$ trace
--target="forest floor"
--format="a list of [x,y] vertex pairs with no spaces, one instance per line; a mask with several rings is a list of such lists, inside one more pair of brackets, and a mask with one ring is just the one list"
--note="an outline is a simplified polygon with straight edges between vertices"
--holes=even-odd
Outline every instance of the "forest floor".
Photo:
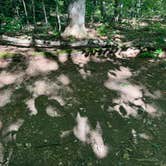
[[[28,52],[32,52],[32,48],[46,48],[50,50],[50,48],[56,50],[60,48],[64,51],[64,50],[77,49],[83,49],[93,54],[96,50],[100,50],[106,47],[108,51],[107,54],[113,54],[117,57],[134,57],[138,56],[141,52],[156,52],[156,51],[164,57],[166,57],[166,22],[163,20],[147,20],[139,21],[134,20],[130,21],[125,21],[119,24],[110,25],[106,24],[99,24],[87,25],[89,33],[92,37],[80,40],[76,39],[72,37],[67,39],[64,39],[58,34],[48,27],[39,26],[35,31],[29,31],[25,30],[16,32],[11,32],[11,31],[3,33],[0,38],[1,49],[1,55],[7,52],[12,52],[16,53],[26,49],[25,46],[29,48]],[[92,52],[91,48],[95,48]],[[24,47],[22,49],[17,47]],[[15,45],[16,47],[11,47]]]
[[154,60],[142,58],[127,59],[109,58],[99,58],[105,56],[101,51],[98,58],[95,56],[83,56],[86,54],[71,53],[71,50],[63,50],[59,50],[60,56],[58,56],[49,49],[35,50],[31,48],[21,48],[10,46],[1,46],[0,50],[6,52],[5,57],[0,59],[0,157],[0,162],[4,165],[28,165],[53,165],[81,165],[116,165],[139,166],[166,165],[166,144],[165,140],[166,116],[165,112],[166,104],[166,62],[162,60]]
[[[148,25],[138,29],[136,25],[131,26],[122,24],[113,26],[103,25],[97,25],[91,28],[96,30],[98,37],[92,41],[102,41],[98,44],[104,45],[103,41],[109,41],[114,43],[119,50],[107,47],[92,48],[87,41],[89,40],[78,41],[72,38],[65,42],[76,44],[84,44],[84,48],[68,48],[59,49],[58,47],[46,48],[31,46],[27,47],[23,46],[13,46],[12,41],[25,43],[30,40],[28,34],[22,33],[5,33],[11,43],[3,43],[0,46],[0,148],[0,164],[7,165],[28,165],[54,165],[90,165],[122,165],[133,166],[166,165],[166,144],[165,140],[166,116],[165,112],[166,104],[166,61],[157,58],[151,59],[147,58],[119,59],[119,58],[127,55],[133,57],[139,54],[141,46],[144,48],[150,46],[154,51],[147,50],[146,56],[165,53],[166,39],[166,28],[164,23],[156,23],[150,26]],[[35,35],[38,42],[50,40],[50,43],[42,43],[49,46],[52,41],[61,40],[58,36],[54,36],[47,31],[38,31]],[[115,54],[118,58],[111,57]],[[120,49],[126,45],[128,47]]]

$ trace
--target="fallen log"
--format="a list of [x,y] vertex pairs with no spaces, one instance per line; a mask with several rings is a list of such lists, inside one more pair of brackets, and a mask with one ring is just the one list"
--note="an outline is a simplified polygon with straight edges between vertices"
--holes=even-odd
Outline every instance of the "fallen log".
[[81,48],[100,48],[100,47],[104,48],[113,47],[117,46],[117,43],[99,39],[87,39],[75,41],[71,41],[59,40],[55,41],[47,40],[43,40],[28,38],[29,39],[23,38],[11,37],[4,35],[2,35],[0,42],[3,46],[3,44],[13,46],[20,47],[24,47],[28,48],[32,47],[45,48],[74,48],[72,49]]

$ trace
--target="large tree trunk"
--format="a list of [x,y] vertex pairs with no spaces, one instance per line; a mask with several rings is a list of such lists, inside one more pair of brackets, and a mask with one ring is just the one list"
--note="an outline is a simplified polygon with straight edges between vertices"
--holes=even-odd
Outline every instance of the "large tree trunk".
[[76,38],[83,38],[87,37],[87,32],[85,26],[85,0],[76,0],[70,4],[69,7],[69,17],[70,21],[68,26],[66,28],[63,34],[62,35],[63,37],[67,37],[72,36]]

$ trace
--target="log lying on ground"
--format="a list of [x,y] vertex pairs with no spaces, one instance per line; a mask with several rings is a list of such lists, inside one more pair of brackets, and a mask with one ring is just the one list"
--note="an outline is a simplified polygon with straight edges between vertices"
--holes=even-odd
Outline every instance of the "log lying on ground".
[[[110,55],[114,55],[119,58],[133,58],[139,56],[140,53],[150,51],[155,51],[157,48],[150,46],[144,46],[144,47],[138,43],[134,47],[132,42],[128,42],[124,43],[115,41],[110,41],[98,39],[87,39],[74,41],[70,41],[58,40],[57,41],[45,40],[33,39],[30,37],[18,37],[20,38],[15,37],[11,37],[3,35],[1,37],[0,44],[4,45],[11,46],[26,48],[32,48],[51,49],[75,49],[94,48],[98,48],[103,50],[105,48],[110,50],[108,54]],[[161,56],[165,58],[165,48],[160,48],[163,50],[164,54],[164,56]]]
[[24,47],[31,47],[48,48],[85,48],[98,48],[103,47],[101,48],[111,47],[109,48],[117,46],[117,43],[99,39],[86,39],[75,41],[69,41],[59,40],[55,41],[47,40],[42,40],[36,39],[32,40],[32,38],[26,39],[28,38],[21,38],[11,37],[3,35],[2,34],[1,40],[1,44],[5,44],[13,46]]

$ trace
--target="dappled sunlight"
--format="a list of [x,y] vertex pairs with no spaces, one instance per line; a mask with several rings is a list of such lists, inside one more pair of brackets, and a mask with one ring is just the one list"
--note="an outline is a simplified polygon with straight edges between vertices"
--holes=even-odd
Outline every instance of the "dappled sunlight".
[[82,67],[87,64],[88,64],[89,60],[90,62],[90,57],[89,56],[85,56],[84,54],[77,52],[79,53],[74,54],[74,52],[71,56],[72,62],[75,64],[80,66],[81,67]]
[[62,74],[56,79],[59,81],[64,85],[65,85],[65,86],[70,84],[70,80],[69,77],[63,74]]
[[[32,115],[36,115],[38,111],[37,110],[35,106],[35,100],[38,98],[36,97],[43,96],[41,95],[47,96],[48,100],[54,100],[59,103],[60,106],[64,106],[66,103],[67,98],[64,98],[63,92],[67,93],[71,93],[72,91],[70,87],[69,88],[70,82],[70,80],[67,75],[62,74],[54,81],[50,79],[44,79],[35,81],[33,84],[29,85],[26,87],[32,96],[33,97],[27,100],[26,101],[27,108],[30,110],[31,114]],[[53,106],[48,106],[46,109],[47,114],[52,117],[60,116],[60,114],[58,112],[57,108],[51,107]]]
[[48,116],[53,117],[59,117],[62,116],[58,113],[58,109],[57,108],[52,106],[49,106],[46,108],[46,112]]
[[12,73],[4,71],[3,70],[0,74],[0,88],[5,87],[3,86],[9,85],[15,83],[17,83],[17,85],[20,81],[21,83],[24,75],[23,73]]
[[132,129],[131,132],[132,136],[132,140],[134,144],[137,144],[138,142],[137,131],[134,129]]
[[40,74],[46,74],[52,71],[56,71],[59,67],[57,63],[57,62],[54,61],[46,58],[43,56],[33,56],[35,57],[31,57],[29,63],[29,65],[26,71],[27,74],[31,76],[34,76]]
[[81,116],[78,112],[77,115],[76,119],[77,125],[74,127],[73,132],[74,134],[80,141],[85,142],[87,141],[89,132],[90,132],[90,127],[88,123],[88,118],[86,117],[81,117]]
[[141,108],[149,114],[149,115],[154,116],[159,116],[160,114],[161,113],[157,112],[157,107],[151,104],[146,103],[143,99],[146,93],[147,94],[152,97],[155,98],[158,96],[159,96],[159,92],[154,92],[156,93],[152,94],[144,87],[132,84],[128,80],[132,75],[131,70],[130,72],[129,68],[120,67],[120,70],[111,71],[111,69],[108,73],[108,80],[104,82],[104,86],[109,89],[117,91],[119,94],[119,98],[117,98],[113,99],[113,103],[116,105],[112,108],[116,111],[121,115],[125,117],[129,117],[130,115],[135,117],[139,114],[138,113],[139,108]]
[[2,129],[3,125],[2,121],[0,119],[0,131]]
[[61,131],[60,138],[64,138],[68,136],[72,133],[72,130],[67,130],[65,131]]
[[1,90],[0,93],[0,107],[4,107],[6,104],[10,103],[11,99],[11,98],[13,91],[9,89],[5,90]]
[[66,103],[64,99],[63,98],[63,97],[56,95],[58,96],[53,96],[55,95],[49,97],[49,99],[51,99],[55,100],[62,106],[64,106]]
[[24,121],[23,119],[18,119],[14,122],[11,122],[8,126],[4,127],[2,131],[2,137],[4,142],[8,143],[10,141],[15,141],[16,140],[16,136],[19,129],[22,125],[23,125]]
[[9,149],[6,149],[6,145],[10,144],[14,145],[13,143],[15,142],[17,138],[17,134],[21,126],[23,125],[24,121],[23,119],[19,118],[18,119],[14,121],[9,121],[11,122],[6,124],[8,125],[4,125],[0,131],[1,131],[0,133],[0,137],[2,142],[0,142],[0,166],[1,164],[4,165],[8,165],[11,159],[13,152],[14,147],[10,147]]
[[[125,156],[129,152],[128,157],[134,157],[129,153],[133,151],[137,155],[135,148],[144,146],[145,143],[153,142],[155,139],[155,133],[159,132],[158,120],[162,118],[161,113],[164,107],[165,100],[162,91],[165,87],[160,88],[158,84],[163,82],[159,80],[154,87],[147,79],[155,77],[149,70],[149,66],[136,64],[134,60],[129,64],[128,60],[124,59],[108,59],[105,57],[95,56],[91,55],[87,57],[83,55],[75,53],[71,56],[69,51],[69,55],[64,57],[60,60],[61,54],[48,60],[45,56],[28,57],[20,59],[16,56],[8,66],[0,71],[0,144],[0,161],[4,162],[8,156],[11,156],[11,161],[18,160],[21,156],[32,151],[32,155],[41,155],[40,153],[36,153],[36,149],[40,147],[39,151],[45,156],[45,150],[54,155],[55,159],[65,152],[67,157],[78,160],[74,157],[80,153],[80,156],[89,156],[90,160],[94,160],[94,165],[104,162],[107,160],[115,161],[112,157],[115,153],[117,158]],[[145,77],[139,77],[142,73],[140,72],[145,72]],[[48,53],[47,56],[55,56]],[[71,58],[66,64],[67,58]],[[14,147],[10,148],[11,142]],[[76,60],[72,59],[76,55]],[[88,161],[85,160],[85,166]],[[57,62],[53,60],[57,58]],[[126,159],[121,159],[122,162]]]
[[7,68],[11,62],[11,60],[7,59],[0,58],[0,69],[3,68]]
[[90,60],[93,62],[98,63],[102,63],[106,62],[110,60],[110,58],[105,58],[105,59],[97,57],[98,56],[90,56]]
[[139,133],[138,135],[141,139],[148,140],[146,141],[152,140],[152,136],[149,135],[145,133]]
[[91,145],[93,151],[98,158],[101,159],[107,156],[108,152],[108,148],[104,143],[102,136],[102,130],[100,126],[99,122],[97,122],[96,129],[91,129],[89,122],[87,117],[81,117],[80,113],[77,113],[77,115],[76,119],[77,125],[73,128],[73,132],[74,134],[81,142],[86,143]]
[[85,79],[90,76],[91,76],[91,71],[90,70],[86,70],[83,68],[82,68],[78,70],[82,78]]
[[27,89],[32,93],[34,97],[37,97],[41,95],[52,96],[53,96],[57,95],[57,91],[61,88],[57,83],[50,80],[45,79],[47,80],[42,79],[44,80],[39,80],[35,81],[33,85],[28,86]]
[[3,145],[0,141],[0,165],[3,163],[4,159],[4,150],[5,150]]
[[110,79],[114,79],[118,80],[130,78],[132,75],[132,74],[129,68],[127,67],[120,66],[120,70],[111,70],[108,72],[108,76]]
[[140,142],[142,139],[146,141],[149,141],[153,139],[152,135],[145,133],[146,132],[140,133],[138,132],[134,129],[131,130],[132,140],[134,144],[136,144],[140,143]]
[[68,61],[68,55],[66,54],[61,54],[56,57],[58,57],[58,61],[62,63],[64,63]]
[[[10,46],[0,45],[0,49],[2,54],[6,55],[10,54],[8,55],[16,54],[20,54],[20,52],[23,53],[29,53],[33,51],[33,48],[29,48],[21,47]],[[10,59],[9,60],[10,62]]]
[[[113,107],[114,110],[118,112],[121,116],[123,116],[127,117],[131,115],[134,117],[138,116],[137,115],[137,110],[136,109],[138,108],[134,107],[135,108],[131,107],[128,103],[114,103],[117,104],[117,105]],[[121,112],[121,108],[122,108],[126,111],[123,113]]]
[[98,122],[95,130],[92,130],[90,133],[90,142],[93,150],[97,157],[101,159],[107,156],[108,152],[108,146],[104,144],[104,142],[102,136],[102,130],[100,126],[99,122]]
[[162,95],[160,91],[158,90],[152,92],[154,93],[152,93],[145,87],[143,86],[145,85],[140,86],[143,88],[144,95],[153,99],[160,99],[158,98],[162,97]]
[[133,58],[137,57],[140,53],[140,50],[138,49],[133,48],[129,48],[125,51],[121,51],[119,55],[120,57],[129,58]]
[[30,99],[25,102],[28,109],[29,109],[30,113],[30,115],[35,115],[39,112],[38,111],[35,106],[35,98],[32,98]]
[[157,106],[156,106],[152,104],[145,104],[145,111],[148,111],[146,112],[150,114],[150,115],[155,117],[156,116],[160,116],[161,114],[161,113],[156,111],[158,111],[157,108],[158,110]]

